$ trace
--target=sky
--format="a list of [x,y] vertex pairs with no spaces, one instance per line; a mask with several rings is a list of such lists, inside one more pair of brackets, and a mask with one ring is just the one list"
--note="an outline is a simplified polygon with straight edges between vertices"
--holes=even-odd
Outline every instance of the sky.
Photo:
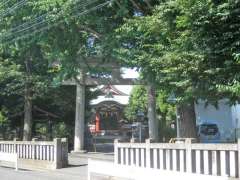
[[125,78],[138,78],[139,76],[139,74],[136,69],[122,68],[121,69],[122,73],[123,71],[122,77]]
[[[123,68],[121,69],[123,73],[122,76],[124,79],[129,78],[139,78],[139,74],[136,70],[136,69]],[[130,94],[133,87],[132,85],[116,85],[115,87],[121,91],[127,94]]]

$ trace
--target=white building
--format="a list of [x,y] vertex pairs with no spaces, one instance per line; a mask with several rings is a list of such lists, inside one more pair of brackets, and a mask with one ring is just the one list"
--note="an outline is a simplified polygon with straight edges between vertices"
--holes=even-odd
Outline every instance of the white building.
[[204,123],[208,123],[217,124],[217,125],[219,129],[221,141],[233,141],[238,138],[240,137],[240,130],[239,132],[240,126],[240,121],[239,123],[240,115],[240,106],[239,104],[234,106],[229,105],[228,101],[226,99],[224,100],[220,100],[217,107],[216,107],[212,105],[206,105],[206,101],[200,101],[196,104],[195,105],[196,121],[197,125],[203,124]]

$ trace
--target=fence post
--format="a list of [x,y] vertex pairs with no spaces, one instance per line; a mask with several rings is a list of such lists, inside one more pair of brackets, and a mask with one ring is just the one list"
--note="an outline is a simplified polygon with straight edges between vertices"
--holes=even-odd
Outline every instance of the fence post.
[[55,138],[54,141],[54,157],[55,167],[53,168],[58,169],[62,167],[61,156],[62,158],[61,145],[61,139],[59,138]]
[[32,147],[32,157],[35,161],[37,159],[36,154],[36,146],[34,142],[38,141],[37,140],[37,138],[33,138],[32,141],[33,142]]
[[16,142],[18,139],[19,138],[14,138],[13,141],[14,145],[13,149],[14,147],[14,152],[12,153],[17,153],[17,148],[16,150],[17,147]]
[[[134,153],[134,145],[131,149],[130,147],[130,165],[132,166],[136,165],[136,162],[134,162],[135,153],[137,152]],[[135,142],[135,138],[131,138],[130,141],[131,144],[134,144]]]
[[186,150],[186,170],[188,173],[192,173],[192,148],[191,143],[192,143],[190,138],[187,138],[185,142]]
[[240,139],[238,139],[238,145],[237,143],[238,149],[238,177],[240,177]]
[[63,167],[66,167],[68,164],[68,139],[66,138],[62,138],[61,142],[62,140],[62,163]]
[[114,141],[114,163],[117,164],[119,163],[119,152],[118,145],[119,141],[120,140],[116,139]]
[[146,146],[146,166],[147,168],[151,168],[151,151],[150,146],[152,141],[153,143],[152,139],[147,139],[145,140]]

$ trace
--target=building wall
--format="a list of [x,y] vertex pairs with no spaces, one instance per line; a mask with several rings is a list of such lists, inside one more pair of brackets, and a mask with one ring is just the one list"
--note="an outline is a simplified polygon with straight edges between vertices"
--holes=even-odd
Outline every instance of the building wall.
[[240,118],[240,105],[238,104],[234,106],[232,106],[232,123],[233,123],[236,130],[236,138],[240,138],[240,120],[239,122]]
[[196,105],[195,103],[196,120],[196,124],[198,125],[204,123],[213,123],[217,124],[220,132],[221,140],[224,141],[229,141],[227,140],[234,141],[235,139],[235,133],[236,121],[237,117],[240,117],[240,105],[236,106],[231,106],[227,104],[227,100],[221,100],[220,102],[219,100],[218,108],[212,105],[206,105],[205,101],[199,101]]

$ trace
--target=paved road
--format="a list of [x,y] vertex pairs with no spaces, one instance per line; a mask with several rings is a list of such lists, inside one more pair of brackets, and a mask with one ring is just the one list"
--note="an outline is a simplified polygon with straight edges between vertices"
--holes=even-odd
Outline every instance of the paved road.
[[[113,161],[113,156],[114,155],[110,154],[88,153],[90,154],[71,154],[69,157],[69,161],[70,167],[52,171],[32,171],[22,170],[16,171],[12,168],[8,168],[0,167],[0,180],[87,180],[87,160],[88,158],[105,160],[112,161]],[[109,178],[107,177],[96,175],[92,175],[90,180],[109,180]],[[115,178],[111,178],[111,180],[119,180],[121,179]]]
[[4,168],[0,167],[0,179],[3,180],[86,180],[87,178],[87,159],[85,158],[81,158],[71,157],[69,158],[70,166],[67,168],[51,171],[31,171],[23,170],[15,171],[14,169],[8,168]]

